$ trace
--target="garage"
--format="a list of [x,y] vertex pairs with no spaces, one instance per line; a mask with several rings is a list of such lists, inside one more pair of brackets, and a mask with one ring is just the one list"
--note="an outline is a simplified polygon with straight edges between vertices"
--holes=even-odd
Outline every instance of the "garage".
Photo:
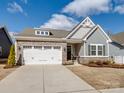
[[62,47],[60,46],[23,46],[23,54],[24,64],[62,64]]

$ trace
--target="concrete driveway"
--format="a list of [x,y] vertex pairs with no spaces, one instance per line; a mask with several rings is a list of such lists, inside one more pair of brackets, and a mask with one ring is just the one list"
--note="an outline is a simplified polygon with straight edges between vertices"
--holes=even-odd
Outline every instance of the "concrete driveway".
[[19,68],[11,74],[1,81],[0,82],[0,93],[99,93],[92,87],[84,81],[79,78],[66,68],[64,66],[60,65],[30,65],[26,66],[23,66]]

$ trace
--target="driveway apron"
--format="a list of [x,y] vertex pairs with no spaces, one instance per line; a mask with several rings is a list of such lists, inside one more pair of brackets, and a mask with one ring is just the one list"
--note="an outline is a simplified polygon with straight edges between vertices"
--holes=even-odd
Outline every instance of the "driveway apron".
[[8,76],[2,80],[0,82],[0,93],[99,93],[91,86],[84,81],[82,80],[65,67],[61,65],[27,65],[19,68]]

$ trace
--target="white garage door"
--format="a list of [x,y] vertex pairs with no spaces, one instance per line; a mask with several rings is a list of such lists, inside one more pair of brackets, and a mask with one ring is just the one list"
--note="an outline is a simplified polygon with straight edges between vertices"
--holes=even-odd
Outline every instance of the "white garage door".
[[23,53],[24,63],[27,64],[61,64],[62,62],[62,50],[61,46],[24,46],[23,49]]

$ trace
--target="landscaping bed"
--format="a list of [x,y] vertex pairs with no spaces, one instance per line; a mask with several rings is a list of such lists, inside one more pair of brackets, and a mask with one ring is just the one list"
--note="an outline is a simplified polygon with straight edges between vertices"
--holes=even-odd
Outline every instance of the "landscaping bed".
[[99,89],[103,89],[118,88],[123,88],[124,86],[124,69],[109,68],[107,67],[89,67],[84,65],[78,66],[74,66],[75,65],[71,66],[65,66],[78,76],[82,79],[86,81],[88,83],[95,88],[99,90]]
[[82,64],[90,67],[104,67],[115,68],[124,69],[124,64],[117,64],[113,62],[109,61],[90,61],[90,62],[86,64]]

